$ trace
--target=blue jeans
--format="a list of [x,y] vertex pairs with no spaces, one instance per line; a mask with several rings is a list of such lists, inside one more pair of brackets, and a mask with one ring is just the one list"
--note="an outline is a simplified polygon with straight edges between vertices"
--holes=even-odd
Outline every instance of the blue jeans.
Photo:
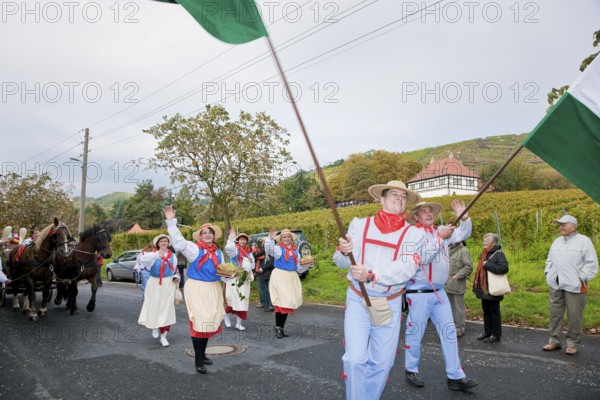
[[258,274],[257,277],[258,283],[259,295],[260,303],[267,308],[273,307],[271,301],[269,289],[269,280],[265,280],[263,274]]
[[144,298],[145,288],[150,276],[150,271],[146,269],[143,269],[140,271],[141,283],[142,301],[144,301]]

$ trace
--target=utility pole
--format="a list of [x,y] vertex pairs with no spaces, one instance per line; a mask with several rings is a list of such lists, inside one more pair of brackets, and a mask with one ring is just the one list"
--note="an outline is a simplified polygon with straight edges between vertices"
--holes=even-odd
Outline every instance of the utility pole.
[[89,132],[89,128],[85,128],[84,145],[83,153],[82,170],[81,190],[80,199],[80,203],[79,224],[78,228],[79,232],[83,232],[84,228],[85,212],[85,203],[86,189],[87,173],[88,151]]

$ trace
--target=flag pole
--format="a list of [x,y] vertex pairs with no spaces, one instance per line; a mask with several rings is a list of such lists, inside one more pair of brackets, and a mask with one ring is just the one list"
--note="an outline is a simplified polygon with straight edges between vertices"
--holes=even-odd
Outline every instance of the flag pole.
[[[335,203],[332,196],[324,175],[317,158],[301,117],[295,100],[292,94],[286,77],[269,36],[267,34],[266,38],[272,55],[274,59],[285,88],[287,95],[290,100],[301,129],[307,144],[317,172],[318,177],[321,182],[326,199],[332,212],[341,236],[347,240],[345,229],[340,217]],[[364,284],[363,282],[359,282],[360,290],[368,307],[370,307],[371,303]],[[356,261],[351,251],[349,255],[350,259],[352,265],[356,265]]]
[[492,183],[506,167],[516,156],[523,148],[523,144],[520,144],[517,149],[513,151],[506,160],[488,181],[479,191],[477,194],[469,203],[465,208],[456,218],[451,224],[451,225],[455,226],[474,204],[488,188]]

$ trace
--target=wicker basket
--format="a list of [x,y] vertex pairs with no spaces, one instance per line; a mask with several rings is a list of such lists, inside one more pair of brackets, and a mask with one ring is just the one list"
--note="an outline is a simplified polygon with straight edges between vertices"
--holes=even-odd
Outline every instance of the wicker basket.
[[311,255],[312,256],[306,256],[300,259],[300,265],[304,265],[302,266],[309,265],[313,265],[317,262],[316,261],[315,257]]
[[239,272],[239,268],[233,264],[229,263],[223,263],[218,266],[216,270],[216,274],[220,277],[233,278],[237,276]]

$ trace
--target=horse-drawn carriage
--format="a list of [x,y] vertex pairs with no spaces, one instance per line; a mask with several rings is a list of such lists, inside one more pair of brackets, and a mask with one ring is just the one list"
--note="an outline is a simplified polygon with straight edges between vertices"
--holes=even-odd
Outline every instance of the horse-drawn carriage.
[[92,297],[86,309],[91,312],[95,307],[95,296],[97,288],[97,275],[98,267],[96,259],[96,253],[100,253],[104,257],[109,257],[113,254],[110,245],[111,237],[108,231],[95,225],[80,234],[79,243],[75,243],[67,226],[55,218],[54,223],[46,227],[40,234],[34,244],[25,246],[17,243],[17,247],[10,248],[11,241],[3,240],[3,244],[7,244],[6,249],[2,253],[4,270],[8,272],[7,276],[12,282],[8,285],[3,285],[0,295],[3,307],[6,302],[6,295],[13,294],[13,310],[17,311],[20,307],[18,299],[19,294],[26,294],[23,306],[23,311],[29,310],[29,316],[31,320],[37,319],[38,315],[35,308],[35,292],[42,291],[42,299],[39,315],[44,316],[47,310],[46,305],[50,300],[55,289],[57,293],[54,303],[59,305],[63,298],[67,298],[67,305],[73,314],[76,309],[77,283],[84,278],[92,284]]

